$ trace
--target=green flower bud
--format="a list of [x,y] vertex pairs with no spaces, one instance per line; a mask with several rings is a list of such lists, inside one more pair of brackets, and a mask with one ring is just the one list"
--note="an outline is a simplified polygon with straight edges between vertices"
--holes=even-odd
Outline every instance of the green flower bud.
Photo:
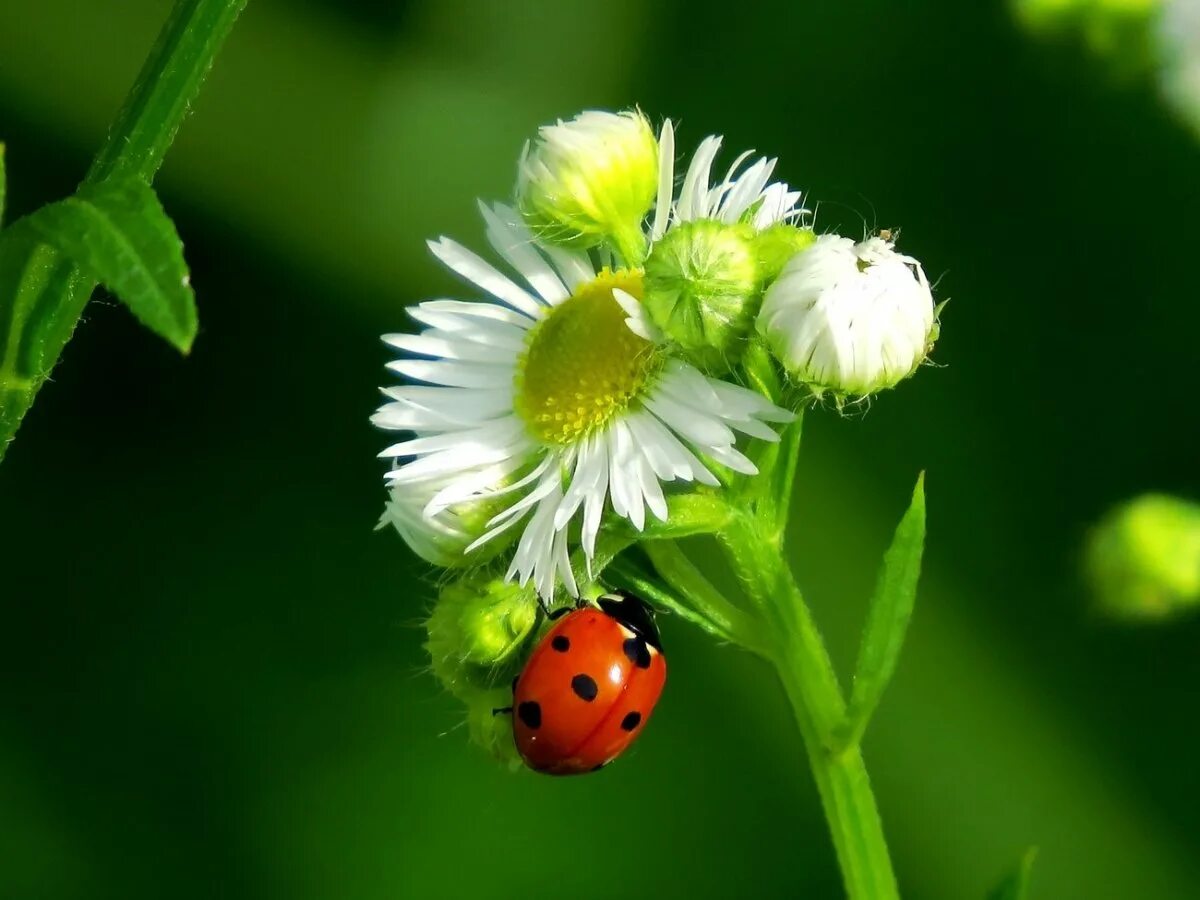
[[1089,535],[1085,555],[1085,570],[1100,609],[1117,619],[1158,620],[1200,604],[1200,506],[1168,495],[1146,494],[1120,505],[1106,514]]
[[798,253],[808,248],[817,238],[811,228],[802,228],[786,223],[777,223],[758,233],[755,239],[755,250],[758,259],[760,279],[763,285],[768,285],[775,280],[788,261]]
[[471,741],[482,748],[511,771],[523,769],[523,763],[514,741],[512,718],[510,714],[497,714],[496,710],[507,708],[512,704],[512,690],[506,687],[474,692],[466,701],[468,730]]
[[754,230],[747,224],[726,224],[709,218],[682,222],[669,230],[654,246],[646,262],[643,303],[651,322],[697,366],[712,373],[726,371],[737,362],[751,332],[761,296]]
[[519,209],[533,232],[544,241],[584,248],[611,241],[630,266],[641,265],[645,242],[641,226],[657,195],[659,171],[659,146],[647,119],[639,112],[584,111],[572,120],[542,127],[532,147],[527,146],[519,165],[517,191]]
[[427,625],[427,648],[431,657],[433,672],[446,689],[461,699],[469,701],[480,692],[507,685],[521,666],[523,648],[536,623],[538,606],[533,590],[506,581],[502,578],[486,572],[477,572],[443,586]]

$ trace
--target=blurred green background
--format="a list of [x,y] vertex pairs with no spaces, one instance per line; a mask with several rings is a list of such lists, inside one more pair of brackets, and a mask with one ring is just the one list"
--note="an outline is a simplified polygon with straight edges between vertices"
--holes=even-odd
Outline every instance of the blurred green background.
[[[507,195],[520,145],[539,123],[586,108],[640,104],[652,117],[675,116],[687,151],[710,131],[781,158],[779,173],[820,201],[818,228],[903,227],[901,248],[921,258],[948,305],[933,368],[852,418],[815,414],[807,430],[793,534],[798,570],[844,672],[848,669],[875,567],[920,468],[928,469],[928,564],[906,654],[865,746],[905,896],[933,900],[980,897],[1031,843],[1040,847],[1033,898],[1186,898],[1200,896],[1199,621],[1129,631],[1091,617],[1076,574],[1080,537],[1105,506],[1147,488],[1200,497],[1196,450],[1197,304],[1195,270],[1200,145],[1161,108],[1150,85],[1116,84],[1076,45],[1030,41],[1001,4],[958,2],[472,2],[455,0],[252,0],[167,162],[159,184],[185,240],[201,308],[201,335],[186,361],[99,295],[0,469],[0,897],[7,898],[804,897],[837,898],[841,887],[823,820],[781,692],[764,666],[672,619],[663,623],[672,675],[651,731],[619,764],[594,777],[566,781],[503,773],[467,741],[459,709],[426,672],[419,624],[430,598],[428,573],[391,533],[371,533],[383,501],[379,436],[367,425],[388,356],[376,335],[405,326],[405,304],[461,288],[428,257],[422,239],[444,233],[480,245],[474,198]],[[67,194],[82,175],[169,8],[168,0],[3,0],[0,4],[0,138],[7,142],[12,215]]]

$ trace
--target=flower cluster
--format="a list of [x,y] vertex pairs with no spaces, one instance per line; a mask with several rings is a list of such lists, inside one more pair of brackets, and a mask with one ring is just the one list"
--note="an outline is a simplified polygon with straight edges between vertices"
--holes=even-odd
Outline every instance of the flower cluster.
[[407,435],[380,454],[395,461],[387,477],[392,493],[384,515],[417,554],[440,567],[470,566],[507,553],[506,577],[533,586],[545,602],[560,588],[578,596],[581,582],[571,554],[579,546],[588,576],[605,516],[623,519],[640,532],[648,519],[667,520],[669,492],[681,485],[717,485],[724,472],[753,476],[757,469],[738,442],[777,440],[777,427],[793,418],[791,410],[740,383],[739,362],[751,343],[761,340],[795,384],[842,398],[865,396],[898,383],[924,360],[937,331],[932,296],[921,266],[881,236],[861,242],[811,232],[800,192],[773,178],[776,160],[740,154],[720,177],[712,176],[722,138],[703,139],[676,187],[674,129],[668,120],[656,136],[641,112],[588,112],[544,128],[520,158],[515,204],[481,204],[487,239],[506,271],[445,236],[429,244],[435,257],[485,296],[424,301],[409,311],[422,330],[383,338],[402,355],[388,365],[405,383],[383,389],[387,400],[372,419],[377,426]]
[[[421,330],[383,337],[400,356],[387,366],[404,381],[383,389],[386,400],[372,421],[402,438],[384,450],[390,498],[380,525],[392,524],[416,554],[442,568],[472,568],[463,583],[484,578],[488,596],[503,596],[507,619],[525,625],[537,603],[594,591],[601,537],[612,528],[635,534],[670,520],[673,493],[721,489],[757,475],[757,446],[774,441],[807,397],[831,394],[838,403],[888,389],[912,373],[926,357],[938,330],[928,279],[915,259],[896,253],[887,234],[860,242],[813,232],[801,192],[773,178],[776,160],[743,152],[720,175],[713,172],[723,139],[705,137],[677,179],[674,127],[667,121],[656,134],[641,112],[590,112],[544,128],[520,157],[514,202],[480,204],[493,262],[445,236],[429,243],[433,255],[472,287],[473,299],[430,299],[409,309]],[[461,618],[433,615],[430,644],[447,645],[433,634],[455,624],[452,639],[472,649],[467,655],[441,650],[440,677],[460,689],[514,654],[495,620],[467,616],[487,633],[462,637]],[[466,681],[445,668],[448,658],[470,669]],[[460,609],[465,601],[455,593],[439,602]],[[480,690],[495,691],[500,683],[485,677]],[[495,658],[475,658],[494,644]],[[761,366],[776,370],[765,381]]]

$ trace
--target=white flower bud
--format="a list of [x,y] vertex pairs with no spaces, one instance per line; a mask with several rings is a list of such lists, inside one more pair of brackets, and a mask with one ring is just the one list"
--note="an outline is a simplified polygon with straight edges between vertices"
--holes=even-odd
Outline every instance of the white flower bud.
[[923,362],[937,336],[936,313],[929,284],[918,261],[895,252],[891,242],[877,236],[859,243],[834,235],[824,235],[789,261],[765,295],[756,328],[789,374],[818,393],[829,390],[841,397],[863,397],[897,385]]
[[519,165],[517,192],[520,211],[535,234],[545,241],[580,247],[592,246],[611,239],[629,266],[640,265],[645,243],[641,223],[653,204],[657,192],[659,171],[658,144],[647,120],[640,112],[584,111],[571,120],[542,127],[533,146],[527,146]]

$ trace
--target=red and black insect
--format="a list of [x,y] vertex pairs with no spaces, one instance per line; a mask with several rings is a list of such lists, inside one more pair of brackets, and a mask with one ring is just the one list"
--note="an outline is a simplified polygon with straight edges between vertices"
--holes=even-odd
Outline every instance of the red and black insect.
[[556,775],[581,774],[599,769],[620,755],[642,731],[662,691],[666,677],[666,665],[652,607],[632,595],[612,593],[602,596],[596,605],[556,613],[562,617],[539,642],[514,684],[513,723],[515,744],[527,765],[536,771]]

